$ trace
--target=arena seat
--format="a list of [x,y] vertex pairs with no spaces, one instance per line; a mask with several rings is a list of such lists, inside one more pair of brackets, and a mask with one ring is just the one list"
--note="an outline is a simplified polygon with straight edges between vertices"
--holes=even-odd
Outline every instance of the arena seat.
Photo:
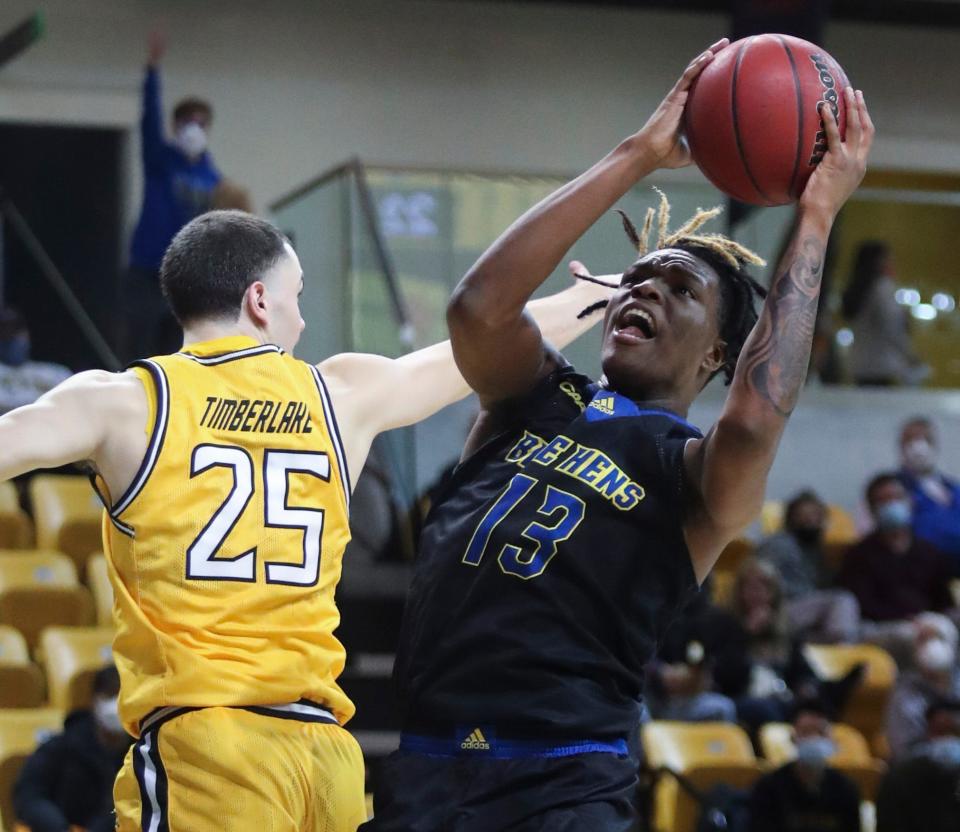
[[713,571],[710,576],[711,596],[712,603],[717,606],[727,609],[731,607],[733,596],[733,589],[736,577],[735,573],[722,570],[717,571]]
[[93,627],[49,627],[42,633],[40,641],[49,689],[49,703],[67,713],[77,708],[88,707],[91,702],[93,675],[105,665],[113,662],[112,645],[114,634],[113,628]]
[[824,545],[839,545],[843,546],[851,544],[858,539],[858,535],[853,517],[846,509],[836,504],[828,504],[826,526],[824,530]]
[[47,739],[50,735],[58,733],[62,730],[63,714],[54,708],[40,708],[38,709],[18,709],[0,710],[0,820],[6,828],[14,828],[15,822],[12,804],[12,789],[23,763],[36,747]]
[[81,476],[43,474],[35,476],[29,483],[29,492],[36,526],[37,548],[62,551],[74,560],[79,574],[84,574],[86,560],[90,554],[102,550],[102,534],[101,527],[103,506],[87,479]]
[[2,481],[0,485],[0,548],[17,549],[29,549],[33,544],[33,524],[29,516],[20,506],[17,490],[13,483],[9,481]]
[[745,538],[737,538],[729,543],[722,551],[714,568],[714,572],[724,572],[735,574],[742,563],[752,555],[755,549],[755,543]]
[[[886,767],[882,761],[873,757],[864,736],[852,726],[835,722],[832,726],[832,734],[837,750],[829,760],[830,765],[844,773],[857,784],[862,800],[875,801],[878,786]],[[792,737],[792,726],[787,723],[769,723],[761,727],[759,737],[760,747],[766,760],[778,767],[796,758],[796,750]]]
[[93,606],[89,591],[78,584],[73,561],[62,553],[46,551],[26,552],[14,552],[0,550],[0,625],[10,625],[20,630],[31,650],[35,649],[40,632],[46,627],[53,625],[83,626],[91,623]]
[[875,753],[880,757],[885,746],[883,732],[887,703],[897,676],[896,664],[888,652],[875,645],[865,644],[831,645],[815,645],[809,644],[804,646],[804,654],[817,676],[826,679],[838,679],[848,672],[858,663],[863,662],[866,666],[866,673],[861,683],[853,692],[841,716],[842,721],[856,728],[868,742]]
[[30,659],[28,648],[23,635],[13,627],[0,626],[0,708],[31,708],[40,706],[44,700],[44,682],[42,672]]
[[[641,728],[642,743],[648,765],[652,770],[664,769],[681,774],[698,790],[706,790],[720,782],[738,788],[748,788],[760,774],[761,768],[755,756],[748,736],[738,725],[720,722],[690,723],[666,721],[651,721]],[[653,794],[653,828],[675,832],[694,832],[700,811],[699,803],[667,773],[659,776]]]
[[780,530],[783,524],[784,502],[777,500],[766,500],[762,507],[760,517],[760,524],[762,536],[768,536]]
[[97,625],[103,627],[112,626],[113,592],[108,573],[106,559],[103,554],[98,553],[91,556],[87,562],[87,584],[92,594],[94,601]]

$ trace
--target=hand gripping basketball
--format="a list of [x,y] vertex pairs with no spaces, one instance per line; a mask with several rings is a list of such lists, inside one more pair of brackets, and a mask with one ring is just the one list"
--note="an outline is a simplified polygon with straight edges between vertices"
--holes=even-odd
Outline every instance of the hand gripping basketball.
[[716,42],[690,62],[681,76],[638,134],[655,160],[658,167],[667,168],[676,168],[688,165],[692,162],[687,142],[683,137],[681,131],[684,109],[690,88],[696,78],[711,61],[717,53],[729,44],[729,39],[725,38]]
[[799,201],[802,210],[816,210],[824,212],[832,219],[859,185],[865,174],[867,161],[875,130],[867,109],[862,91],[847,87],[844,91],[847,119],[845,140],[841,140],[838,124],[831,107],[821,105],[820,112],[827,140],[827,151],[805,186]]

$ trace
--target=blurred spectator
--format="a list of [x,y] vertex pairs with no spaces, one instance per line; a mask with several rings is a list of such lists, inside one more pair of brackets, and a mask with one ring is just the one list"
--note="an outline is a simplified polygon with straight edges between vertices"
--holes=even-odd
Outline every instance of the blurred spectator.
[[17,310],[9,307],[0,307],[0,415],[21,406],[29,404],[70,376],[72,371],[58,364],[30,360],[31,341],[26,322]]
[[213,191],[211,205],[212,210],[238,210],[250,213],[254,212],[249,192],[238,184],[226,179],[221,179]]
[[823,538],[827,515],[826,506],[814,492],[808,490],[798,494],[789,501],[785,509],[783,530],[762,541],[756,552],[757,557],[774,565],[779,574],[784,597],[787,620],[790,632],[809,641],[821,643],[854,642],[859,638],[860,614],[856,599],[849,591],[829,588],[833,579],[827,565],[823,549]]
[[856,255],[853,274],[842,297],[842,313],[850,323],[854,338],[850,353],[851,370],[856,385],[889,386],[900,384],[918,385],[930,371],[916,356],[911,343],[907,308],[897,302],[894,263],[888,244],[876,240],[861,243]]
[[[713,606],[703,600],[694,603],[665,635],[660,651],[661,661],[675,666],[679,662],[688,663],[702,651],[703,659],[697,664],[700,671],[710,676],[698,676],[700,698],[687,702],[675,697],[673,705],[697,707],[692,718],[707,719],[702,715],[708,708],[726,719],[719,694],[735,703],[737,719],[753,733],[766,722],[782,722],[787,719],[797,698],[818,697],[839,712],[862,675],[863,667],[859,665],[842,679],[826,681],[818,678],[803,655],[803,644],[790,636],[782,601],[779,575],[770,563],[752,559],[741,564],[733,589],[732,613]],[[654,692],[663,684],[662,669],[652,675]],[[688,694],[688,689],[672,691],[674,696]],[[667,685],[673,682],[668,671]],[[715,696],[703,697],[708,690]]]
[[921,830],[925,832],[956,832],[960,827],[960,701],[936,701],[927,710],[927,740],[916,745],[899,760],[895,760],[889,772],[880,785],[876,803],[876,832],[902,832],[906,830]]
[[128,359],[175,351],[180,345],[180,331],[161,294],[158,273],[165,250],[176,233],[189,221],[212,208],[213,193],[221,178],[207,150],[208,136],[213,116],[210,104],[198,98],[183,99],[173,110],[173,142],[168,142],[164,135],[159,74],[159,65],[166,50],[165,38],[157,32],[150,36],[142,105],[141,144],[144,179],[144,195],[141,214],[132,239],[129,271],[125,288],[127,334],[126,351]]
[[917,537],[937,547],[951,558],[954,575],[960,575],[960,484],[944,475],[937,467],[937,441],[932,423],[924,417],[916,417],[903,424],[900,437],[900,448],[902,464],[900,476],[913,501],[913,530]]
[[924,757],[942,762],[948,765],[960,768],[960,699],[936,699],[926,710],[926,732],[924,740],[909,748],[907,754],[911,757]]
[[884,473],[873,478],[866,488],[866,500],[877,528],[847,551],[838,581],[855,595],[860,605],[863,638],[887,648],[900,665],[909,664],[914,628],[909,619],[926,610],[948,611],[953,604],[949,588],[950,562],[942,552],[915,537],[912,530],[912,507],[908,493],[895,473]]
[[923,613],[914,619],[913,660],[914,669],[900,674],[888,706],[886,733],[893,758],[901,757],[928,736],[927,712],[931,705],[943,699],[960,699],[960,667],[957,660],[958,630],[947,617],[934,613]]
[[115,826],[112,789],[131,739],[122,729],[117,710],[117,700],[120,684],[117,670],[112,665],[99,670],[94,679],[91,710],[77,710],[67,716],[62,734],[53,737],[42,745],[26,760],[14,787],[14,807],[17,818],[33,832],[63,832],[71,826],[81,827],[89,832],[110,832]]
[[751,832],[860,832],[860,796],[856,785],[840,772],[827,765],[828,758],[835,752],[835,746],[831,737],[830,714],[823,704],[815,700],[799,701],[793,715],[793,734],[797,752],[797,759],[760,778],[754,786],[751,798]]
[[696,594],[682,617],[676,620],[666,632],[657,654],[657,659],[647,666],[647,702],[653,718],[686,721],[736,721],[736,706],[732,699],[716,691],[713,671],[718,650],[725,635],[730,634],[729,614],[713,606],[704,592]]

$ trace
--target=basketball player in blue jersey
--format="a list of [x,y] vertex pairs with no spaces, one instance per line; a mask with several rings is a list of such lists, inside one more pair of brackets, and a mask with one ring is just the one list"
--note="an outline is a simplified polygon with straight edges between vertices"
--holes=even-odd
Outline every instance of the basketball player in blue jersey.
[[[725,40],[694,59],[645,126],[585,173],[527,212],[502,235],[463,278],[448,307],[448,321],[457,364],[481,400],[482,414],[445,493],[439,495],[424,531],[403,625],[396,669],[406,723],[399,750],[383,764],[370,828],[377,832],[611,830],[635,829],[636,770],[627,753],[628,737],[637,730],[643,670],[667,624],[710,571],[721,550],[758,514],[776,447],[805,380],[826,243],[835,215],[862,179],[873,132],[861,93],[846,89],[847,133],[843,143],[829,109],[822,111],[830,148],[802,194],[792,240],[777,270],[758,320],[752,300],[763,293],[743,268],[760,259],[729,239],[697,231],[716,211],[702,212],[675,232],[668,231],[668,204],[662,198],[654,250],[646,251],[655,215],[651,209],[641,232],[625,222],[641,257],[625,271],[605,314],[600,384],[579,375],[546,345],[523,305],[579,237],[631,187],[657,168],[678,167],[691,161],[679,131],[688,88]],[[705,437],[686,420],[688,408],[707,382],[720,373],[732,384],[721,417]]]
[[[0,418],[0,479],[32,470],[86,460],[105,506],[104,544],[115,601],[115,660],[121,675],[120,713],[125,729],[136,738],[115,786],[117,825],[119,832],[263,832],[286,829],[351,832],[365,819],[361,750],[343,727],[355,708],[336,682],[346,657],[333,633],[340,621],[333,597],[349,532],[347,515],[352,485],[378,432],[421,420],[469,392],[447,342],[396,359],[345,353],[312,366],[291,356],[304,325],[298,304],[304,281],[297,255],[276,227],[242,212],[213,212],[195,219],[177,234],[163,259],[160,284],[186,334],[181,352],[140,361],[123,373],[92,371],[77,375],[31,405]],[[561,343],[589,326],[576,320],[576,309],[610,291],[576,287],[531,305],[540,322]]]

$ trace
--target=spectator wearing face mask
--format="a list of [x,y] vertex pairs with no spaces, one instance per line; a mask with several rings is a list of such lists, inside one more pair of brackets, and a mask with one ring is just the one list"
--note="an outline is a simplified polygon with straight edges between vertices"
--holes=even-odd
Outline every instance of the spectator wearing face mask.
[[926,724],[926,731],[924,740],[912,746],[908,752],[908,757],[922,757],[939,762],[960,772],[960,699],[952,698],[937,698],[927,708],[925,716]]
[[813,699],[797,702],[793,717],[793,737],[797,753],[795,760],[760,778],[753,787],[750,804],[750,832],[783,832],[788,829],[800,832],[860,832],[860,796],[856,785],[843,774],[827,764],[836,749],[831,736],[830,715],[823,704]]
[[960,699],[960,667],[957,660],[958,630],[947,617],[934,613],[923,613],[914,619],[914,669],[900,675],[888,706],[886,733],[893,757],[901,758],[929,736],[928,709],[941,700]]
[[960,576],[960,483],[948,477],[938,469],[938,450],[936,436],[932,423],[926,418],[916,417],[903,424],[900,437],[900,448],[902,464],[900,476],[913,501],[913,529],[916,536],[934,545],[950,557],[954,576]]
[[914,634],[913,617],[925,611],[942,611],[954,614],[949,586],[951,571],[949,559],[935,547],[915,537],[912,528],[912,504],[908,494],[896,473],[884,473],[873,478],[866,488],[866,500],[876,528],[847,552],[838,579],[839,584],[851,591],[859,602],[862,620],[862,637],[888,649],[900,665],[909,665],[913,656],[912,645]]
[[18,311],[9,307],[0,307],[0,415],[21,406],[33,403],[39,397],[69,377],[72,372],[67,368],[58,364],[31,360],[31,341],[26,322]]
[[181,333],[161,294],[158,276],[163,255],[175,234],[192,219],[212,208],[215,191],[222,178],[206,148],[213,115],[210,104],[198,98],[183,99],[173,110],[173,142],[168,141],[164,135],[159,73],[159,66],[166,50],[165,38],[154,32],[149,39],[147,69],[144,83],[141,128],[141,146],[144,180],[144,194],[140,218],[133,235],[125,295],[127,333],[125,349],[127,360],[176,351],[180,346]]
[[14,787],[14,808],[17,819],[33,832],[63,832],[73,825],[89,832],[110,832],[115,826],[112,788],[132,738],[122,730],[117,708],[120,684],[117,670],[112,665],[99,670],[94,678],[92,707],[88,710],[77,710],[68,715],[62,733],[46,741],[25,762]]
[[849,591],[832,588],[833,577],[827,565],[823,549],[823,538],[827,514],[826,507],[815,492],[807,490],[796,495],[786,504],[783,530],[762,541],[755,554],[758,558],[772,564],[779,573],[790,635],[819,643],[853,642],[859,638],[860,616],[858,601]]

